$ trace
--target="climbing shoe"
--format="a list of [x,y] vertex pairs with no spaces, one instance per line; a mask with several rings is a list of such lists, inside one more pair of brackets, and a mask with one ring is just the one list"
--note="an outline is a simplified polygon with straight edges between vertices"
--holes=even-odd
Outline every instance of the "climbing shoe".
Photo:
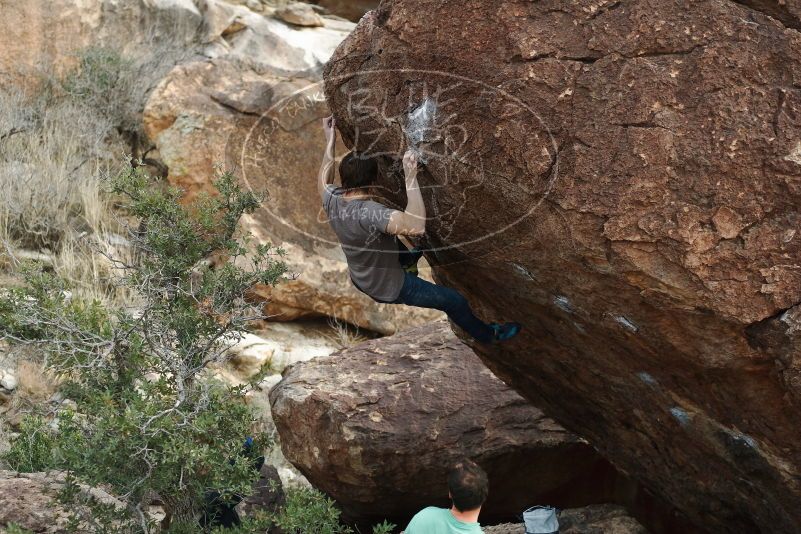
[[519,333],[522,327],[519,323],[511,322],[501,324],[495,323],[490,324],[494,331],[494,342],[502,342],[513,338]]

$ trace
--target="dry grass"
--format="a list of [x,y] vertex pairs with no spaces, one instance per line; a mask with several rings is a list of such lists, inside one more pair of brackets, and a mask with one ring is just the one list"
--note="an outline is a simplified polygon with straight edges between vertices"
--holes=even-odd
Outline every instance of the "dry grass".
[[116,274],[107,256],[126,260],[129,256],[121,225],[113,211],[110,198],[104,192],[104,178],[118,172],[128,153],[137,158],[146,156],[149,149],[142,131],[142,110],[150,91],[176,63],[191,55],[191,48],[165,40],[146,38],[125,58],[114,50],[97,48],[80,53],[78,68],[59,79],[43,72],[38,83],[26,83],[27,91],[10,85],[0,88],[0,211],[0,268],[10,272],[25,259],[39,259],[57,274],[71,282],[78,295],[116,305],[125,304],[132,296],[110,282]]
[[42,363],[24,360],[20,360],[17,366],[17,378],[18,384],[16,393],[17,397],[27,402],[38,404],[49,400],[57,390],[57,381],[50,375],[46,372]]
[[55,251],[70,231],[93,231],[102,206],[85,204],[85,200],[99,198],[98,174],[110,171],[111,161],[103,148],[115,142],[110,139],[113,129],[108,122],[88,112],[85,107],[68,99],[58,100],[41,96],[28,96],[13,90],[0,92],[0,185],[4,193],[0,202],[0,236],[14,241],[24,248]]
[[124,152],[122,143],[110,122],[70,98],[45,95],[28,96],[3,90],[0,94],[0,136],[6,136],[0,143],[0,188],[4,192],[0,200],[0,263],[12,268],[24,259],[40,259],[57,273],[72,281],[78,291],[89,297],[116,300],[117,296],[104,281],[110,277],[108,262],[103,258],[109,236],[114,234],[118,226],[107,198],[103,193],[102,177],[114,172]]
[[349,324],[336,318],[329,318],[328,323],[332,330],[325,337],[329,339],[341,349],[348,348],[368,340],[369,337],[360,332],[359,328]]
[[34,413],[40,413],[48,411],[48,403],[58,388],[58,380],[45,370],[42,354],[32,345],[9,346],[4,343],[0,348],[0,369],[11,370],[16,380],[16,387],[4,405],[6,423],[10,423],[12,427],[17,424],[25,414]]

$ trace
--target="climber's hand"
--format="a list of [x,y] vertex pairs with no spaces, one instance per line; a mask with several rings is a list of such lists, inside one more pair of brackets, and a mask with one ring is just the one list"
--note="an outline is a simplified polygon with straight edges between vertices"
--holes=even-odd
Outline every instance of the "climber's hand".
[[322,125],[328,147],[333,147],[335,142],[336,134],[336,124],[333,115],[327,117],[322,120]]
[[411,149],[407,149],[406,153],[404,154],[403,161],[403,165],[407,183],[415,179],[417,174],[418,160],[417,154]]
[[324,198],[326,189],[328,185],[333,183],[335,175],[334,169],[335,165],[335,154],[336,124],[333,115],[322,119],[322,125],[327,144],[325,148],[321,165],[318,177],[318,192],[321,198]]

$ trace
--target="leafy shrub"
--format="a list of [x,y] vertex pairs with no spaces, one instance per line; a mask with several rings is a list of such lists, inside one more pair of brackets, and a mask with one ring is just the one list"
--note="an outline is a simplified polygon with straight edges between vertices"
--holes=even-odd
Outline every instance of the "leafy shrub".
[[24,472],[37,472],[46,470],[54,466],[53,450],[54,444],[52,432],[43,418],[39,416],[27,416],[21,421],[19,437],[12,442],[10,450],[4,454],[4,459],[13,470]]
[[[235,235],[240,217],[257,209],[261,199],[241,189],[232,175],[223,173],[215,183],[219,196],[203,196],[190,206],[180,205],[180,190],[157,188],[141,169],[127,167],[111,184],[112,193],[126,199],[126,209],[142,223],[128,237],[136,251],[135,262],[120,264],[126,275],[119,281],[141,296],[142,308],[136,312],[74,297],[67,282],[33,267],[24,271],[27,285],[0,296],[0,333],[7,339],[40,346],[47,353],[47,367],[64,381],[64,393],[77,404],[77,410],[63,410],[58,417],[56,434],[43,433],[43,422],[35,419],[13,443],[8,461],[29,470],[53,466],[65,469],[79,481],[91,485],[103,485],[125,501],[125,515],[114,509],[101,514],[96,506],[92,518],[110,532],[149,528],[141,507],[147,495],[159,494],[168,513],[162,526],[174,533],[197,527],[197,517],[209,492],[217,492],[223,499],[248,493],[257,474],[242,444],[250,434],[255,418],[243,400],[248,387],[228,387],[209,378],[209,366],[225,360],[229,346],[239,338],[248,322],[262,316],[243,299],[246,291],[256,283],[273,284],[280,282],[286,269],[277,250],[262,244],[250,251],[248,237]],[[232,260],[214,269],[204,259],[215,252]],[[239,267],[232,261],[247,255],[248,269]],[[265,446],[265,438],[256,435],[254,449]]]
[[[287,500],[285,506],[274,518],[274,523],[279,526],[285,534],[353,534],[353,529],[340,523],[340,512],[334,501],[316,489],[310,488],[292,488],[287,491]],[[397,526],[387,521],[373,526],[372,534],[391,534]]]
[[396,525],[387,521],[382,522],[382,523],[374,525],[372,530],[372,534],[391,534],[395,531]]
[[77,56],[78,66],[65,77],[62,87],[73,100],[82,103],[86,108],[103,117],[131,142],[143,142],[142,116],[147,94],[175,63],[189,55],[187,49],[175,46],[171,43],[162,43],[163,46],[145,47],[137,54],[122,54],[118,49],[111,47],[91,47],[81,51]]
[[340,523],[340,512],[333,501],[315,489],[309,488],[293,488],[288,490],[286,504],[276,518],[276,523],[287,534],[347,534],[353,531]]
[[29,530],[25,529],[15,523],[9,523],[5,528],[3,532],[5,534],[34,534]]

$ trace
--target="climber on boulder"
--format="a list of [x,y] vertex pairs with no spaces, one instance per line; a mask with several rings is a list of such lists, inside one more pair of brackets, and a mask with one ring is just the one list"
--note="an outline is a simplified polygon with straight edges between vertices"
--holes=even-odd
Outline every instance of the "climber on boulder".
[[428,282],[416,276],[416,264],[423,252],[417,249],[409,250],[399,241],[398,236],[421,236],[425,235],[426,213],[417,178],[417,156],[412,150],[407,151],[403,159],[407,200],[406,209],[402,211],[391,209],[372,199],[378,168],[375,160],[351,152],[342,159],[339,166],[341,188],[334,185],[335,144],[336,134],[334,116],[322,120],[327,143],[318,179],[318,188],[326,215],[341,244],[347,259],[351,280],[355,287],[378,302],[407,305],[440,310],[446,313],[451,321],[478,341],[488,343],[508,340],[515,336],[522,328],[516,323],[484,323],[473,314],[466,298],[454,289]]

